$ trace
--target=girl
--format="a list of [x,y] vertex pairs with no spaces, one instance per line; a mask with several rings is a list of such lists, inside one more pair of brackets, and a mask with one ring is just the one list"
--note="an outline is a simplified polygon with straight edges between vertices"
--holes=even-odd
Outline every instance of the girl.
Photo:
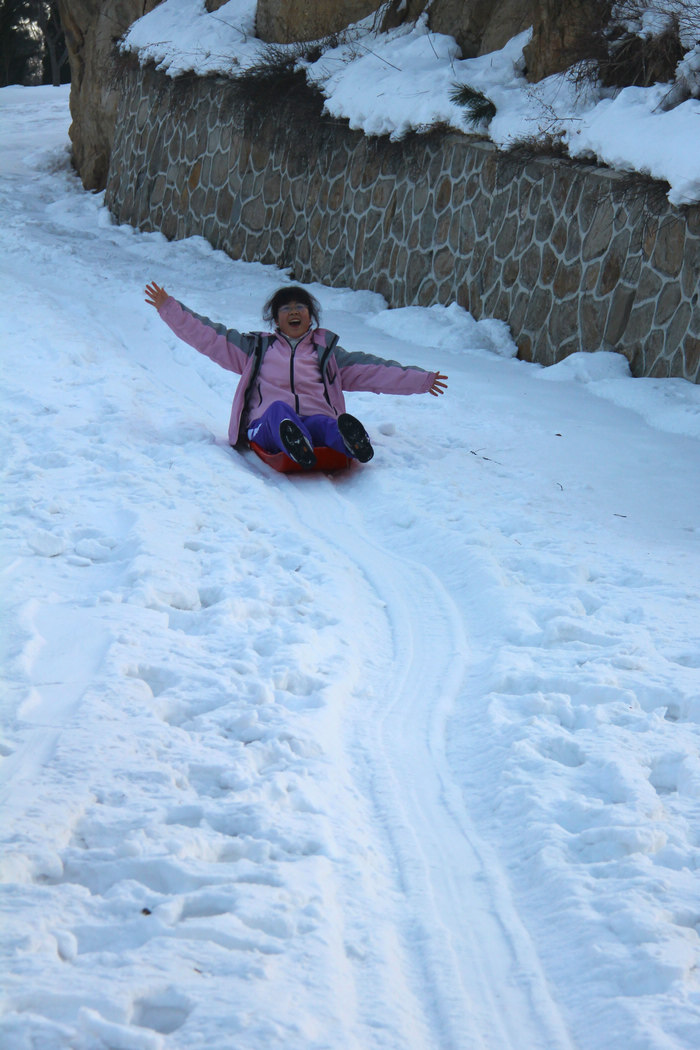
[[155,307],[175,334],[223,367],[241,375],[233,402],[229,431],[230,444],[236,445],[246,438],[269,452],[282,451],[307,470],[317,462],[313,447],[327,446],[366,463],[375,454],[363,425],[345,410],[344,390],[358,390],[397,394],[431,393],[435,397],[445,392],[447,376],[359,352],[348,352],[338,345],[338,336],[320,327],[320,308],[316,299],[300,286],[278,288],[265,305],[262,318],[275,325],[275,332],[242,333],[215,323],[183,306],[153,281],[145,288],[146,302]]

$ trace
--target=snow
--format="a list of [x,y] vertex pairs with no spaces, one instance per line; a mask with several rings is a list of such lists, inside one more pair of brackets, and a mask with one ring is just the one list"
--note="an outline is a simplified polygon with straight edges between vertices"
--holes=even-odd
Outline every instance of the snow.
[[0,751],[3,994],[0,1040],[3,1050],[338,1050],[692,1050],[700,1044],[698,821],[700,814],[700,492],[700,389],[683,381],[632,380],[621,357],[580,354],[548,370],[516,360],[503,325],[475,321],[454,307],[390,312],[376,294],[314,286],[327,323],[345,344],[450,374],[444,398],[349,396],[376,444],[375,460],[344,475],[284,478],[227,446],[225,434],[235,378],[175,339],[143,299],[145,282],[154,278],[198,311],[244,329],[256,326],[263,301],[286,276],[270,267],[234,262],[196,238],[176,243],[112,224],[101,195],[85,193],[68,165],[68,90],[11,88],[0,91],[3,398],[3,688]]
[[[325,97],[325,111],[369,135],[389,135],[393,140],[440,123],[468,133],[475,132],[464,109],[450,100],[455,84],[466,84],[488,96],[497,108],[490,124],[477,129],[503,149],[521,142],[560,140],[573,158],[594,159],[615,169],[638,172],[669,183],[668,199],[677,206],[700,202],[700,99],[695,96],[664,112],[661,107],[672,86],[662,83],[646,88],[602,89],[594,84],[581,88],[565,72],[531,85],[525,78],[523,50],[530,38],[531,30],[518,34],[502,50],[463,61],[454,38],[428,31],[426,14],[416,21],[383,34],[375,31],[373,15],[349,27],[344,41],[335,46],[326,45],[320,58],[298,62]],[[265,44],[253,37],[256,0],[231,0],[212,15],[207,12],[203,0],[167,0],[131,26],[122,47],[137,53],[142,64],[150,60],[171,77],[185,73],[238,75],[266,59]],[[679,65],[678,76],[698,79],[698,12],[695,0],[690,4],[671,3],[679,18],[682,42],[689,50]],[[634,27],[645,36],[663,28],[668,18],[659,2],[650,2]]]
[[254,37],[257,0],[231,0],[215,12],[206,12],[205,0],[167,0],[134,24],[126,35],[131,46],[138,47],[142,62],[151,61],[172,78],[194,70],[201,75],[220,72],[231,74],[257,61],[262,51],[262,43]]
[[399,308],[389,311],[383,309],[366,320],[368,325],[387,334],[415,343],[460,352],[468,344],[473,352],[482,349],[508,357],[515,357],[517,350],[506,322],[488,318],[477,321],[464,309],[454,302],[446,306],[436,304],[428,308],[414,307]]

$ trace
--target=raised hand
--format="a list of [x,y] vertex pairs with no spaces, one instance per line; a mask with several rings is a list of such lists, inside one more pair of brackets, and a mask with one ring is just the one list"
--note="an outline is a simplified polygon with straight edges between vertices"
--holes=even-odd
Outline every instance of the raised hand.
[[145,302],[153,306],[158,309],[163,305],[169,296],[167,292],[155,282],[152,282],[146,286],[145,292],[146,296]]
[[437,396],[443,395],[447,388],[447,376],[440,373],[437,373],[435,380],[429,390],[430,395]]

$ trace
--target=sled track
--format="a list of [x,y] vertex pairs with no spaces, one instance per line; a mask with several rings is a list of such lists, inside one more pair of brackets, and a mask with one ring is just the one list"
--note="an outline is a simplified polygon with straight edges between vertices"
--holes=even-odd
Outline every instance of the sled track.
[[[414,1017],[409,1045],[416,1050],[569,1050],[572,1046],[549,991],[536,954],[517,913],[498,862],[472,826],[462,794],[451,775],[446,750],[447,721],[456,704],[469,703],[470,667],[468,639],[463,617],[444,584],[428,569],[380,546],[368,532],[356,504],[335,483],[323,481],[313,488],[313,531],[369,588],[385,611],[390,653],[370,655],[366,698],[349,700],[345,736],[356,787],[370,800],[374,821],[385,837],[378,847],[395,873],[398,900],[394,901],[400,983],[395,973],[367,972],[366,959],[356,973],[357,997],[409,994],[411,1001],[400,1008]],[[308,525],[309,492],[291,485],[287,492],[300,520]],[[357,895],[357,886],[346,886],[347,904]],[[375,1045],[401,1045],[390,1040]]]

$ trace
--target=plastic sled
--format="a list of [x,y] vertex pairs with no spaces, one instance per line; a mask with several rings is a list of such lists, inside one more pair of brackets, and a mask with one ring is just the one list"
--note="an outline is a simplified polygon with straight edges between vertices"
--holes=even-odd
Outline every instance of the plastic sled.
[[249,446],[261,460],[278,472],[287,474],[295,473],[332,472],[349,468],[354,460],[345,454],[333,449],[323,446],[313,448],[316,455],[316,464],[311,468],[306,469],[302,467],[283,452],[270,453],[263,449],[252,440]]

